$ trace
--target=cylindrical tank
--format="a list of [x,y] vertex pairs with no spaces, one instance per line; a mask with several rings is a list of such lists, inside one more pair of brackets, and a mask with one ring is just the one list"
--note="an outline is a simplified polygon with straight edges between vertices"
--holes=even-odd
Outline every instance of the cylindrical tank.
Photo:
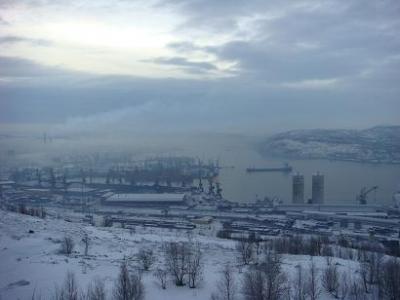
[[312,203],[315,204],[323,204],[324,202],[324,175],[318,172],[316,174],[312,175]]
[[292,176],[292,202],[296,204],[303,204],[304,202],[304,176],[298,173],[297,173]]

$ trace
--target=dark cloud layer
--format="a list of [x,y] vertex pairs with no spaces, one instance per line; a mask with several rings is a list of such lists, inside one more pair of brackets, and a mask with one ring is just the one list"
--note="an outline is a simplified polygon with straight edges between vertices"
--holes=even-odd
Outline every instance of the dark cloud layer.
[[[400,34],[400,1],[365,1],[361,0],[341,1],[276,1],[250,1],[172,0],[158,2],[153,9],[167,8],[185,16],[186,20],[175,29],[180,39],[167,46],[175,55],[146,60],[164,67],[177,68],[192,74],[206,74],[217,71],[216,64],[191,58],[192,53],[202,53],[219,61],[235,63],[235,71],[229,78],[189,80],[168,78],[154,79],[129,76],[103,76],[69,71],[58,67],[43,66],[28,60],[0,56],[0,122],[48,122],[63,124],[70,130],[93,126],[99,128],[113,125],[128,128],[160,130],[194,129],[246,131],[256,132],[311,127],[366,127],[378,124],[400,123],[397,115],[400,110]],[[191,30],[211,35],[230,34],[232,38],[220,43],[208,43],[191,38]],[[0,43],[33,42],[15,37],[2,37]],[[45,1],[36,1],[36,5],[51,5]],[[71,5],[59,0],[57,5]]]
[[141,131],[188,130],[205,130],[245,132],[268,132],[299,127],[335,127],[368,126],[371,120],[380,123],[393,123],[396,119],[399,106],[397,101],[392,101],[397,92],[387,91],[383,93],[374,91],[302,91],[271,87],[259,81],[240,78],[233,78],[208,81],[175,79],[150,79],[126,76],[97,76],[66,71],[56,68],[47,68],[28,61],[2,58],[0,66],[18,65],[18,68],[0,68],[0,77],[11,81],[0,82],[0,123],[58,123],[57,128],[71,132],[82,130],[98,130],[107,129]]

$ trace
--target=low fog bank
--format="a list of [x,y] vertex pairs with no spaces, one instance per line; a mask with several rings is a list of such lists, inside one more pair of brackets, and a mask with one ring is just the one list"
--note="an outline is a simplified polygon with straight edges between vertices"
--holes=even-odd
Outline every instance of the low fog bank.
[[186,155],[203,159],[219,159],[223,152],[233,147],[249,147],[255,145],[263,135],[255,136],[233,133],[224,133],[200,131],[162,132],[138,132],[126,130],[117,130],[113,128],[98,130],[82,131],[68,134],[64,131],[59,131],[53,126],[43,125],[30,127],[0,127],[0,147],[1,161],[8,164],[12,162],[20,164],[43,166],[51,164],[54,159],[61,156],[72,156],[98,153],[101,154],[110,153],[123,155],[127,154],[139,159],[154,156]]

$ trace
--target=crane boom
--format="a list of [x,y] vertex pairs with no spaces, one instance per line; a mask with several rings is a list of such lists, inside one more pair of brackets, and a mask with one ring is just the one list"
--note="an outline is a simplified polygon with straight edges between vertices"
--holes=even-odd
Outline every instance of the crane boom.
[[363,187],[360,192],[358,196],[357,194],[357,201],[360,202],[358,203],[363,205],[367,204],[367,196],[369,193],[378,189],[378,186],[374,186],[366,190],[366,187]]

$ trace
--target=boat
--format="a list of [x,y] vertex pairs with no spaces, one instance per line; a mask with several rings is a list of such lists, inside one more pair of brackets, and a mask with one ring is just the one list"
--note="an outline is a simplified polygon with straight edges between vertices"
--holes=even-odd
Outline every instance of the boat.
[[250,167],[245,170],[249,173],[258,172],[290,172],[294,169],[287,163],[285,163],[284,166],[280,167],[259,167],[261,168],[251,167]]

